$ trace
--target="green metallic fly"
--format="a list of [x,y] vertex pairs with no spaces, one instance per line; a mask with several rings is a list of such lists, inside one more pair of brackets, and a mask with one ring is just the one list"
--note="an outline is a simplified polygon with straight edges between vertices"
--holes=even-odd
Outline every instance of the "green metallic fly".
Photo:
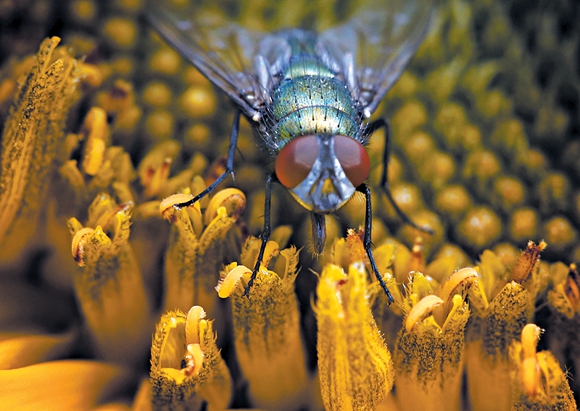
[[271,230],[270,217],[271,187],[273,182],[278,182],[289,190],[293,197],[310,212],[313,228],[314,251],[322,253],[325,241],[325,215],[334,212],[342,206],[358,191],[365,195],[366,207],[363,243],[373,271],[391,303],[393,298],[377,268],[371,249],[371,191],[365,183],[370,171],[370,160],[365,147],[374,131],[384,127],[386,136],[381,185],[402,221],[427,232],[431,230],[415,225],[395,203],[388,186],[387,169],[390,150],[389,126],[385,119],[368,121],[384,96],[401,74],[426,34],[432,10],[430,2],[415,0],[359,1],[353,17],[338,25],[322,31],[299,28],[284,28],[271,32],[261,32],[244,27],[218,13],[198,11],[186,19],[165,9],[154,9],[146,17],[162,37],[216,86],[227,94],[237,106],[231,133],[225,171],[216,181],[189,201],[175,205],[179,208],[193,204],[215,189],[233,170],[240,115],[245,115],[254,126],[260,141],[273,160],[274,169],[270,170],[266,181],[264,222],[258,259],[245,291],[247,296],[258,271]]

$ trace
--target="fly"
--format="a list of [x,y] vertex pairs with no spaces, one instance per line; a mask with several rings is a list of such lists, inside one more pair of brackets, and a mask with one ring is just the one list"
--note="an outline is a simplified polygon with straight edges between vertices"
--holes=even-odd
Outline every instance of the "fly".
[[401,74],[426,34],[431,11],[428,1],[368,0],[347,23],[323,31],[289,28],[268,33],[251,30],[216,15],[197,12],[193,18],[188,20],[164,10],[154,10],[146,16],[152,25],[166,41],[236,103],[237,109],[232,127],[225,171],[207,188],[187,202],[176,204],[178,208],[192,205],[216,188],[233,170],[240,115],[244,115],[250,120],[274,161],[274,168],[266,178],[264,222],[258,259],[244,293],[248,295],[259,269],[270,234],[270,204],[272,183],[277,182],[287,188],[295,199],[310,212],[313,229],[313,241],[315,252],[322,253],[325,241],[325,215],[334,212],[342,206],[358,191],[364,194],[366,202],[363,244],[372,269],[390,302],[394,300],[377,268],[372,252],[371,234],[372,218],[370,189],[365,183],[370,171],[370,160],[365,147],[374,131],[383,127],[386,136],[381,185],[393,207],[404,222],[431,234],[431,229],[416,226],[395,203],[388,186],[387,169],[390,151],[389,125],[385,119],[367,122],[383,97]]

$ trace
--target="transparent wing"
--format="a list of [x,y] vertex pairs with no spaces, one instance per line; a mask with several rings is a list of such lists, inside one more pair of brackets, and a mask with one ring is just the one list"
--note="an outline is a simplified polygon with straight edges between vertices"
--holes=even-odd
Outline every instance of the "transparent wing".
[[288,41],[291,36],[294,42],[298,36],[310,42],[309,33],[302,30],[279,31],[284,28],[301,28],[319,32],[317,48],[320,59],[330,66],[343,78],[365,115],[373,112],[384,95],[400,75],[420,43],[427,29],[430,12],[429,0],[344,0],[334,2],[330,0],[276,0],[267,2],[219,0],[194,0],[188,9],[172,10],[151,0],[146,17],[166,41],[195,66],[211,81],[226,93],[251,117],[270,103],[270,92],[280,79],[277,77],[291,55],[293,48]]
[[158,6],[151,6],[147,15],[147,19],[165,40],[209,79],[212,83],[225,92],[250,116],[254,115],[260,103],[254,98],[258,83],[257,77],[253,73],[253,60],[258,53],[258,44],[267,34],[257,31],[246,29],[228,20],[222,15],[202,10],[194,10],[192,15],[183,15]]
[[379,1],[365,1],[351,19],[339,26],[326,30],[320,34],[320,40],[333,59],[340,64],[346,82],[353,95],[359,102],[366,118],[373,113],[385,94],[400,76],[421,43],[427,31],[433,8],[430,1],[420,0],[381,0]]

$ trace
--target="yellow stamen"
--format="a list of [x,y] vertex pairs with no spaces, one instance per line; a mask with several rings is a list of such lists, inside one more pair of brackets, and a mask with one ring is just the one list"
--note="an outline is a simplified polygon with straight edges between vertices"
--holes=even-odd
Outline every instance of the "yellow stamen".
[[534,324],[527,324],[522,330],[521,338],[522,344],[522,352],[523,358],[535,358],[536,352],[536,347],[542,332],[541,328]]
[[457,289],[461,286],[470,286],[478,277],[477,271],[471,267],[467,267],[457,271],[445,282],[441,291],[440,296],[443,301],[448,302],[452,296],[456,293]]
[[535,269],[539,261],[541,252],[548,246],[543,240],[537,246],[533,241],[529,241],[525,250],[521,254],[510,276],[510,279],[521,284],[525,282]]
[[542,374],[536,353],[536,346],[542,331],[539,327],[534,324],[527,324],[523,329],[521,335],[521,361],[520,370],[523,386],[525,391],[529,396],[534,397],[538,394],[541,388],[541,378]]
[[186,324],[186,340],[188,344],[200,344],[200,322],[206,318],[206,314],[204,310],[201,306],[193,306],[189,311],[187,315]]
[[428,295],[420,300],[411,310],[408,315],[405,321],[405,327],[408,333],[412,330],[416,323],[430,315],[433,310],[438,307],[444,304],[444,300],[439,297],[435,295]]
[[88,134],[82,167],[85,173],[91,176],[95,176],[101,168],[109,138],[109,127],[107,121],[107,114],[102,108],[93,106],[85,118],[84,127],[88,130]]
[[409,271],[414,271],[425,272],[425,262],[423,252],[423,242],[422,237],[418,236],[414,239],[414,243],[411,252],[411,259],[409,262]]
[[217,210],[221,207],[225,207],[227,214],[234,218],[239,218],[245,209],[246,202],[246,198],[243,192],[234,188],[227,188],[229,189],[220,190],[212,197],[204,215],[204,223],[208,226],[217,215]]
[[231,269],[224,278],[220,280],[220,281],[216,287],[216,291],[217,291],[220,298],[226,298],[230,296],[234,291],[240,283],[245,276],[245,281],[249,280],[249,276],[253,271],[243,265],[239,265]]
[[162,200],[159,206],[159,210],[163,217],[171,221],[173,220],[175,208],[175,205],[187,202],[194,197],[190,194],[174,194]]
[[79,230],[73,237],[71,249],[73,258],[78,264],[81,267],[85,265],[84,258],[84,242],[86,241],[86,237],[92,234],[95,230],[91,228],[87,227]]

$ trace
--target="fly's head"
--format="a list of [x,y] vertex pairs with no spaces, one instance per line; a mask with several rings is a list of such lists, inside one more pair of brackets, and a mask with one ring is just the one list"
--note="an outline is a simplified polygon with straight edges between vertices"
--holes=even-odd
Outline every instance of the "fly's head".
[[307,209],[316,213],[330,213],[335,211],[347,202],[354,193],[357,187],[365,181],[370,171],[370,161],[367,152],[361,143],[350,137],[339,135],[318,134],[298,137],[285,145],[276,157],[275,168],[277,179],[289,190],[299,203]]

